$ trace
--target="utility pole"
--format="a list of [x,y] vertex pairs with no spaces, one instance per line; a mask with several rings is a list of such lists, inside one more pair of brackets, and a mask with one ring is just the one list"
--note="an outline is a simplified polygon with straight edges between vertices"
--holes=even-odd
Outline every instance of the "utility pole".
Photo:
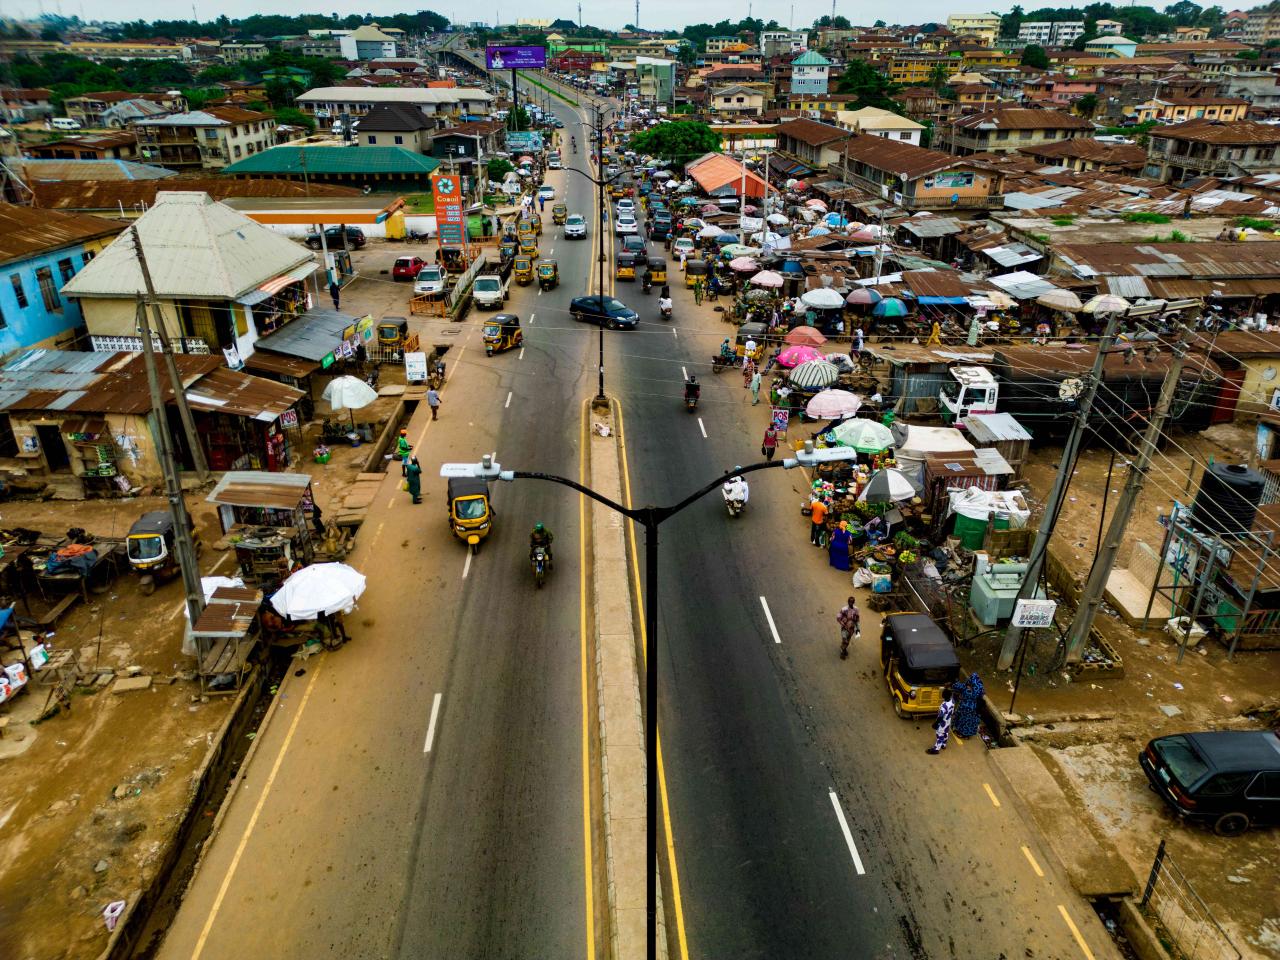
[[[1112,313],[1109,317],[1096,354],[1092,368],[1079,400],[1076,418],[1064,449],[1052,490],[1047,501],[1030,555],[1026,573],[1017,596],[1017,600],[1030,599],[1034,596],[1046,555],[1049,540],[1053,532],[1079,448],[1083,439],[1092,407],[1102,376],[1104,363],[1117,331],[1119,322],[1119,314]],[[1021,642],[1023,629],[1011,624],[1006,633],[997,663],[997,670],[1007,670],[1011,667]]]
[[[200,443],[165,325],[162,309],[156,297],[152,279],[142,246],[140,236],[136,227],[131,227],[133,246],[139,265],[147,297],[156,325],[156,334],[160,342],[168,376],[174,392],[176,403],[195,470],[201,484],[208,481],[210,472],[203,448]],[[143,341],[144,352],[152,349],[150,335],[144,332]]]
[[[173,455],[173,444],[161,390],[159,375],[154,355],[147,309],[139,297],[137,316],[142,334],[144,366],[146,370],[157,453],[165,483],[166,494],[175,528],[174,546],[183,580],[189,623],[194,627],[204,609],[204,601],[200,576],[192,534],[191,523],[183,497],[175,459]],[[175,388],[175,395],[182,397],[180,385]]]
[[[597,226],[598,238],[598,294],[602,310],[604,307],[604,285],[606,261],[605,244],[606,225],[608,222],[602,160],[603,140],[603,108],[597,103],[596,107],[595,144],[596,176],[598,208],[600,212],[600,221]],[[604,324],[600,323],[598,331],[598,391],[596,400],[602,402],[606,400],[604,380]]]
[[1105,588],[1128,522],[1142,488],[1178,386],[1187,351],[1187,329],[1184,325],[1177,340],[1172,346],[1172,358],[1154,410],[1143,437],[1136,461],[1132,464],[1101,550],[1096,557],[1067,637],[1066,659],[1068,663],[1079,662],[1093,622],[1104,596]]

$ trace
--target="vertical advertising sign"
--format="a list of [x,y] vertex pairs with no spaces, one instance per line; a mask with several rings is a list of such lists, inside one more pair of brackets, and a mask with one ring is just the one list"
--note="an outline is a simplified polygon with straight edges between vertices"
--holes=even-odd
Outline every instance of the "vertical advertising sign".
[[436,173],[432,175],[432,182],[436,217],[438,232],[441,243],[462,244],[464,234],[464,220],[460,177],[450,173]]

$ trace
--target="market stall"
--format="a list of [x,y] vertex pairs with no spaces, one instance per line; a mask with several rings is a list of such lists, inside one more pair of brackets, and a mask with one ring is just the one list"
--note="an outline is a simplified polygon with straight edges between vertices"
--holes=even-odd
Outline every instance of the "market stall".
[[295,566],[310,563],[314,554],[309,513],[312,505],[311,478],[304,474],[251,471],[230,471],[221,478],[206,501],[216,505],[222,530],[234,550],[241,574],[247,582],[270,583],[282,581]]

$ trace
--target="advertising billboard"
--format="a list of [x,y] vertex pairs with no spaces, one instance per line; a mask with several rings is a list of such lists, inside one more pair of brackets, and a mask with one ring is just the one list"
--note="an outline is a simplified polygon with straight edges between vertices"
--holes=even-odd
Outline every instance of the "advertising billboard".
[[506,147],[509,152],[520,153],[541,151],[544,143],[542,133],[534,131],[527,131],[515,132],[506,132]]
[[546,67],[546,48],[541,46],[494,46],[486,46],[486,65],[489,70],[542,69]]
[[460,177],[450,173],[436,173],[431,176],[433,190],[436,222],[441,243],[459,244],[463,242],[464,220]]

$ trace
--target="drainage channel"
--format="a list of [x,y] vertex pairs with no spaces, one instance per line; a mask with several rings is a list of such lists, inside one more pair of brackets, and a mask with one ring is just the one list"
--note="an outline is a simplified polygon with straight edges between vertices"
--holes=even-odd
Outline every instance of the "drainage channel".
[[268,658],[262,669],[267,670],[258,696],[248,708],[249,716],[233,735],[237,737],[219,768],[213,774],[215,779],[195,817],[167,878],[139,932],[132,950],[121,955],[129,960],[150,960],[157,955],[166,933],[181,904],[192,877],[204,843],[210,836],[219,809],[230,785],[236,775],[287,670],[295,664],[290,651],[268,647]]

